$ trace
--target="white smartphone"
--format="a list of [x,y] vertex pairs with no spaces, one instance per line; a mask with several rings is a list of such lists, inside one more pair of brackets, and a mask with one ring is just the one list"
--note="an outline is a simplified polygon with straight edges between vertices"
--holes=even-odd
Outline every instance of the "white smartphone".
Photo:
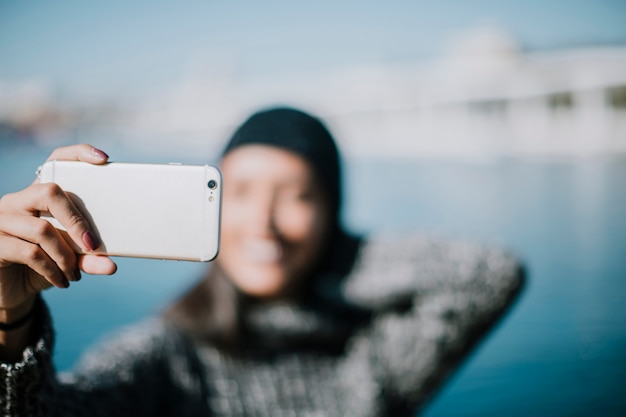
[[[220,171],[216,167],[205,165],[122,163],[113,162],[102,165],[95,165],[83,162],[54,160],[44,163],[37,172],[41,183],[53,182],[72,195],[77,205],[88,216],[103,245],[95,252],[113,256],[198,261],[209,261],[214,259],[219,252],[222,177]],[[40,215],[61,230],[63,226],[46,212]]]

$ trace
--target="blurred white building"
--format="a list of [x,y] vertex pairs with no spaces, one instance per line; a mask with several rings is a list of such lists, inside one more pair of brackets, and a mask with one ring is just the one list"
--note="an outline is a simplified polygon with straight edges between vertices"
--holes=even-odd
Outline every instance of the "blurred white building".
[[[175,88],[160,92],[137,103],[73,106],[72,117],[55,117],[65,125],[75,119],[80,136],[92,126],[105,132],[103,136],[124,140],[124,144],[168,152],[215,152],[237,125],[254,110],[276,104],[294,105],[322,116],[336,136],[344,152],[354,155],[399,156],[434,155],[457,156],[523,155],[579,155],[626,152],[626,46],[593,47],[531,52],[523,51],[507,33],[488,29],[472,32],[453,43],[441,57],[430,62],[381,64],[306,72],[241,77],[229,60],[216,57],[184,79]],[[35,109],[49,109],[43,87],[29,88],[25,96],[0,84],[0,120],[8,114],[9,120],[50,120],[41,116],[51,112],[33,111],[23,103],[36,103]]]
[[152,100],[139,109],[130,125],[148,139],[186,138],[189,146],[195,144],[220,143],[251,111],[273,104],[287,104],[301,106],[323,116],[347,153],[359,155],[436,155],[549,154],[553,155],[626,152],[626,47],[599,47],[524,53],[505,32],[486,30],[470,34],[451,46],[446,55],[431,63],[389,64],[278,76],[268,79],[253,78],[237,79],[228,70],[217,73],[209,71],[189,78],[174,91]]

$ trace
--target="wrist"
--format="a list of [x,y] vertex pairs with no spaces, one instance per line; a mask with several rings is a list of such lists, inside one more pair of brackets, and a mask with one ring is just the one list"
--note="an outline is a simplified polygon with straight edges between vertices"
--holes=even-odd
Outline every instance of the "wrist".
[[36,295],[13,307],[9,308],[0,308],[0,332],[15,330],[27,324],[33,316],[36,309]]
[[0,318],[8,321],[2,321],[2,329],[0,329],[0,362],[7,362],[14,363],[20,361],[23,357],[23,353],[25,348],[34,342],[35,336],[33,330],[34,317],[40,309],[42,302],[40,298],[36,296],[20,304],[8,309],[0,309]]

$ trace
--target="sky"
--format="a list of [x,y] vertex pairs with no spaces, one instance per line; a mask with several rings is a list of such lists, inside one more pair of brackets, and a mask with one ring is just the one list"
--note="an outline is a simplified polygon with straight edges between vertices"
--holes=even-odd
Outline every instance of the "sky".
[[0,3],[0,83],[40,80],[74,94],[115,95],[149,91],[177,82],[194,70],[227,71],[243,76],[275,76],[292,71],[304,71],[360,64],[425,60],[442,53],[451,40],[474,28],[486,25],[496,26],[510,32],[526,50],[549,49],[592,44],[626,44],[626,0],[555,0],[496,1],[480,0],[397,1],[375,2],[363,0],[301,2],[297,1],[207,1],[115,0],[103,1],[35,0],[29,1],[5,0]]

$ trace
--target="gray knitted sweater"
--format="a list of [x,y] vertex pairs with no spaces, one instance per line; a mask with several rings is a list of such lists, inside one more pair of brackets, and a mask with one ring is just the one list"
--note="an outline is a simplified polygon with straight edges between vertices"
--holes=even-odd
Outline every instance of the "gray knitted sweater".
[[[423,406],[480,338],[507,308],[521,287],[523,279],[517,260],[503,251],[460,242],[440,241],[424,237],[396,238],[376,237],[363,244],[351,275],[336,290],[335,296],[372,311],[370,318],[349,336],[341,351],[333,352],[298,347],[276,350],[250,348],[235,355],[226,353],[206,344],[193,343],[160,318],[152,318],[123,330],[86,355],[72,374],[56,375],[52,362],[53,330],[47,309],[41,309],[41,336],[36,344],[26,349],[21,362],[0,364],[0,407],[2,415],[21,416],[271,416],[355,416],[410,415]],[[253,310],[248,317],[249,325],[269,338],[294,333],[323,338],[341,319],[289,304],[274,304]]]

